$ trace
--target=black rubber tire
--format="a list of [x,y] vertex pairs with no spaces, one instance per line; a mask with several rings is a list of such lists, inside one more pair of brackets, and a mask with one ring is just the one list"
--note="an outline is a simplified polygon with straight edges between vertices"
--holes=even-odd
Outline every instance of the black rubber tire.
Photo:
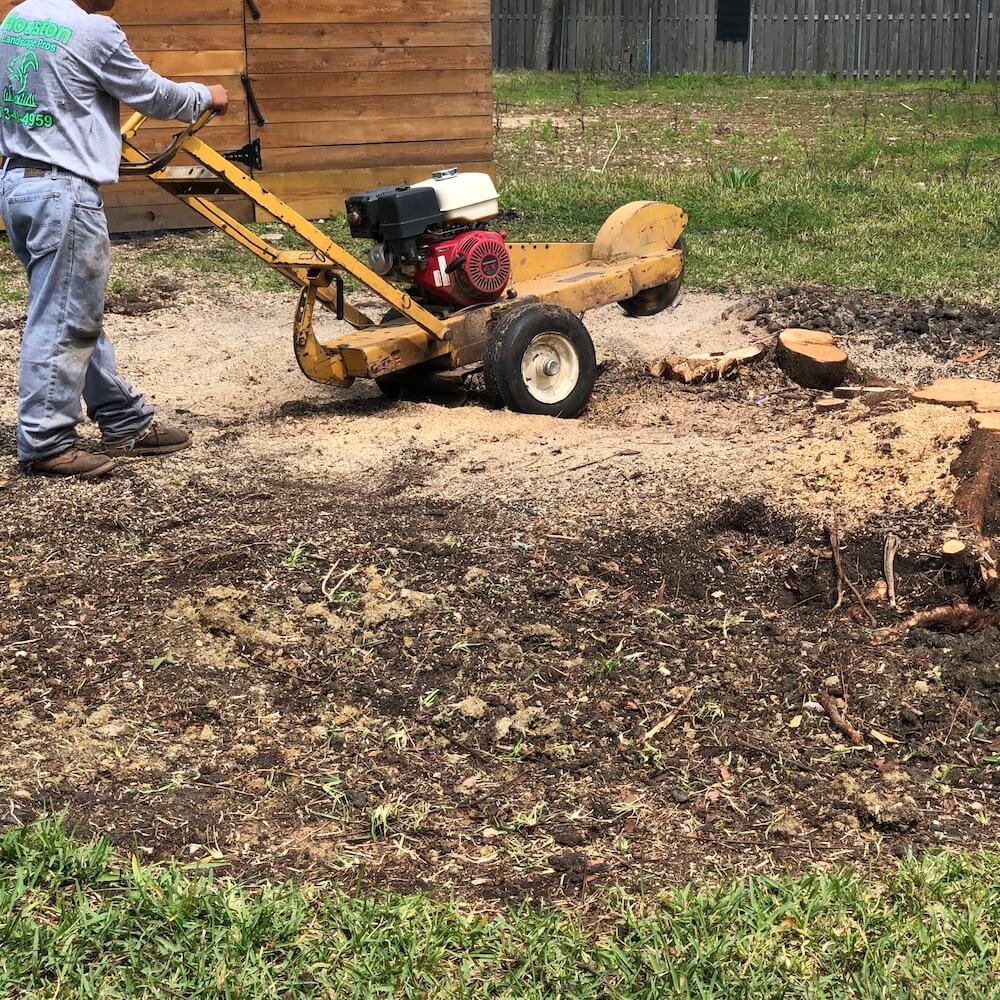
[[[423,366],[413,366],[413,367],[378,377],[374,379],[376,385],[385,398],[391,400],[399,400],[406,392],[410,388],[423,381],[428,377],[429,371]],[[385,312],[381,320],[382,325],[402,318],[402,314],[393,307]]]
[[377,377],[374,380],[377,387],[385,398],[391,400],[397,400],[401,398],[413,377],[405,378],[406,372],[397,372],[388,375]]
[[683,235],[674,246],[683,253],[681,272],[677,277],[661,285],[644,290],[629,298],[618,303],[628,315],[634,317],[646,317],[658,314],[675,302],[682,289],[686,259],[686,242]]
[[[578,316],[563,307],[543,304],[529,304],[503,309],[491,324],[483,365],[483,373],[487,397],[495,404],[519,412],[565,418],[575,417],[585,408],[591,396],[597,376],[596,354],[590,334]],[[546,403],[535,398],[525,384],[521,365],[525,352],[536,337],[545,333],[558,333],[568,340],[578,359],[580,371],[576,385],[565,398],[555,403]]]
[[407,368],[381,376],[377,376],[374,380],[381,393],[388,399],[397,400],[408,394],[418,394],[428,386],[432,384],[435,378],[441,374],[442,369],[430,364],[424,363]]

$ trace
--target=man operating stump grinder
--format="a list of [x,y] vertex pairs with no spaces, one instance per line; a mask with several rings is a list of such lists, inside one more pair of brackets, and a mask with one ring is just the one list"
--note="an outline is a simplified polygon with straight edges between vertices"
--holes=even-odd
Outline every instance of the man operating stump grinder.
[[[118,24],[100,13],[112,10],[117,0],[27,0],[14,8],[0,24],[0,135],[0,210],[11,246],[28,274],[29,302],[19,362],[17,453],[23,469],[38,474],[94,478],[113,470],[117,457],[164,455],[189,446],[189,433],[157,422],[145,398],[117,372],[113,348],[102,328],[111,247],[99,186],[118,181],[121,144],[119,101],[155,119],[193,121],[207,108],[225,114],[229,99],[224,87],[172,82],[158,75],[135,56]],[[82,419],[81,396],[103,436],[99,452],[79,448],[76,428]]]

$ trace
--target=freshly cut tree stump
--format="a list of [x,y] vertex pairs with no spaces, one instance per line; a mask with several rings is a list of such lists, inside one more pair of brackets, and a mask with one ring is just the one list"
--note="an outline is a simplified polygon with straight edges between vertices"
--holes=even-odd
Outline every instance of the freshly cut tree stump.
[[956,566],[966,562],[969,555],[969,550],[965,543],[959,539],[948,539],[942,544],[941,551],[941,555],[943,560],[950,565]]
[[980,585],[988,593],[993,593],[1000,589],[1000,556],[993,540],[1000,532],[1000,434],[980,427],[973,431],[964,445],[960,454],[951,464],[951,472],[959,484],[953,502],[975,534],[970,543],[971,561],[977,566]]
[[847,376],[848,366],[848,355],[835,344],[833,336],[827,332],[790,328],[779,335],[776,356],[778,364],[788,377],[803,387],[815,389],[832,389],[842,384]]
[[915,390],[911,393],[912,398],[919,402],[935,403],[950,406],[972,406],[979,412],[1000,411],[1000,382],[983,379],[967,378],[947,378],[940,379],[921,389]]
[[1000,534],[1000,438],[993,432],[980,428],[973,431],[964,445],[960,454],[951,464],[951,473],[959,481],[955,499],[955,506],[965,517],[978,534],[992,538]]

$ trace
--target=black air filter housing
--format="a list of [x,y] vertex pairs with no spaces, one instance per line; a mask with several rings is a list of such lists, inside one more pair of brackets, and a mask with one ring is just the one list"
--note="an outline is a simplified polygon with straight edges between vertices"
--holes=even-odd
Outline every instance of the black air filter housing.
[[444,221],[434,188],[411,187],[405,186],[376,189],[350,197],[346,202],[347,218],[352,236],[395,243],[407,241],[423,235],[428,228]]

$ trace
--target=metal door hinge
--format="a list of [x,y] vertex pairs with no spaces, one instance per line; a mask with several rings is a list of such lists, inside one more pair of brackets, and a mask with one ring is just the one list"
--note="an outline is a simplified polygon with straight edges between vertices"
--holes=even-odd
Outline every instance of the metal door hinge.
[[226,160],[245,166],[249,170],[263,170],[260,139],[255,139],[239,149],[228,152],[222,154]]

